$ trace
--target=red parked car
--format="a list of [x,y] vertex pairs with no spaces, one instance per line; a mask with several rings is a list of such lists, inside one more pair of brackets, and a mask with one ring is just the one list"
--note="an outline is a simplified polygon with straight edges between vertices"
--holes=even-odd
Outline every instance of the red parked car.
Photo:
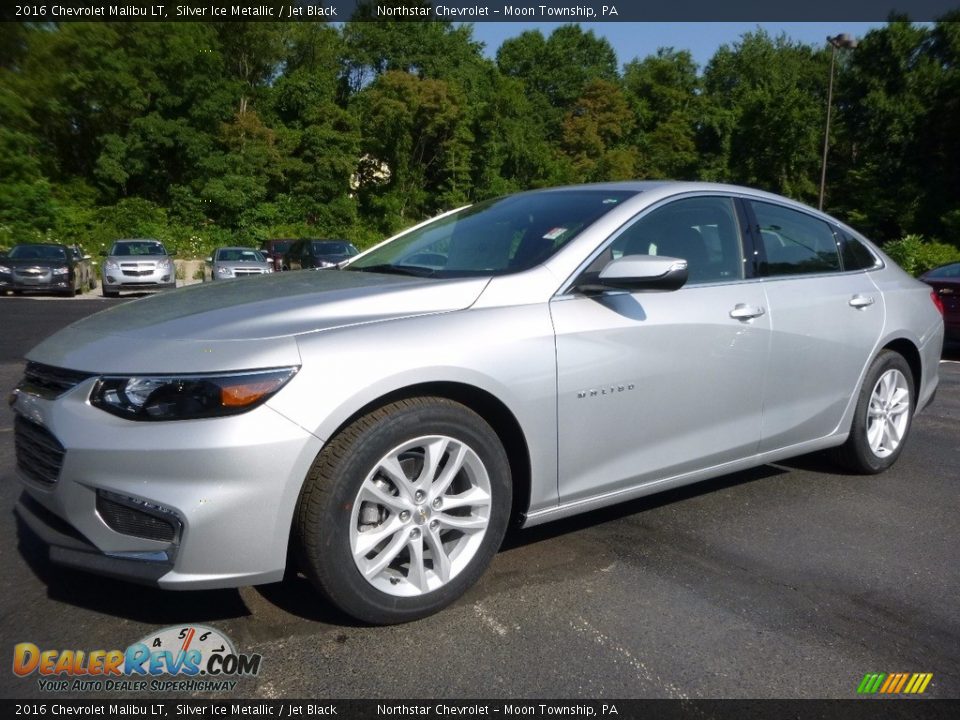
[[296,239],[284,238],[274,238],[261,241],[260,248],[261,252],[273,266],[274,271],[288,270],[289,267],[284,266],[284,255]]
[[933,269],[921,275],[919,279],[933,287],[942,303],[945,329],[945,339],[949,341],[960,342],[960,261]]

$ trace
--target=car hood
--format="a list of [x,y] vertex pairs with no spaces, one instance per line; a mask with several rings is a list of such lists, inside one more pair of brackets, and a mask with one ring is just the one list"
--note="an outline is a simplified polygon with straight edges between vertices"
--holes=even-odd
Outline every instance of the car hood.
[[119,305],[79,321],[58,332],[33,349],[26,358],[45,364],[96,373],[157,372],[169,373],[200,372],[295,365],[300,363],[295,336],[352,325],[464,309],[475,302],[490,278],[435,280],[364,272],[331,270],[322,272],[293,272],[259,276],[241,281],[195,285]]

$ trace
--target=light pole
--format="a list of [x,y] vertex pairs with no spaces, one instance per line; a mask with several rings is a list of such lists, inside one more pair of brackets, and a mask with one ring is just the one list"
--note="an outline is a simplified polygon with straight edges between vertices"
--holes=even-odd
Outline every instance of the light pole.
[[836,52],[838,48],[853,49],[857,47],[857,40],[849,34],[843,33],[832,37],[828,36],[827,41],[831,46],[831,58],[828,91],[826,119],[823,148],[821,175],[819,195],[818,209],[823,210],[825,190],[827,162],[829,143],[829,135],[831,118],[832,98]]

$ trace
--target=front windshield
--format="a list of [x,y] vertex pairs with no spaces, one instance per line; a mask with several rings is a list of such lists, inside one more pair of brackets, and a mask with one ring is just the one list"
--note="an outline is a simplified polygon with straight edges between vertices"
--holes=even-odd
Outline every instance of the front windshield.
[[352,262],[346,269],[399,273],[436,277],[461,277],[506,274],[526,270],[545,261],[592,223],[633,195],[635,191],[591,189],[535,192],[485,201],[433,221],[392,241]]
[[223,248],[217,251],[216,262],[252,262],[261,263],[265,261],[262,255],[256,250],[240,248]]
[[55,260],[66,260],[66,254],[64,248],[57,246],[31,245],[18,245],[10,250],[8,257],[12,259],[32,259]]
[[165,249],[159,241],[147,240],[142,241],[127,241],[115,243],[109,254],[113,256],[120,256],[167,255]]

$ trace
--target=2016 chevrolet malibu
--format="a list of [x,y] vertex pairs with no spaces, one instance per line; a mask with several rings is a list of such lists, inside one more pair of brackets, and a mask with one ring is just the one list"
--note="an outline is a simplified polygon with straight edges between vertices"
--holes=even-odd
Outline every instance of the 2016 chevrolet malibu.
[[213,588],[278,581],[285,573],[289,547],[319,591],[347,613],[374,624],[407,621],[436,612],[467,591],[495,555],[511,517],[528,526],[826,447],[855,472],[876,473],[891,467],[903,450],[914,414],[934,397],[944,324],[929,287],[909,277],[863,236],[828,216],[773,194],[719,184],[631,182],[542,190],[483,202],[425,222],[325,273],[279,273],[243,282],[195,286],[109,309],[58,332],[29,353],[26,374],[13,396],[18,473],[26,489],[16,510],[25,524],[48,542],[53,562],[172,589]]

